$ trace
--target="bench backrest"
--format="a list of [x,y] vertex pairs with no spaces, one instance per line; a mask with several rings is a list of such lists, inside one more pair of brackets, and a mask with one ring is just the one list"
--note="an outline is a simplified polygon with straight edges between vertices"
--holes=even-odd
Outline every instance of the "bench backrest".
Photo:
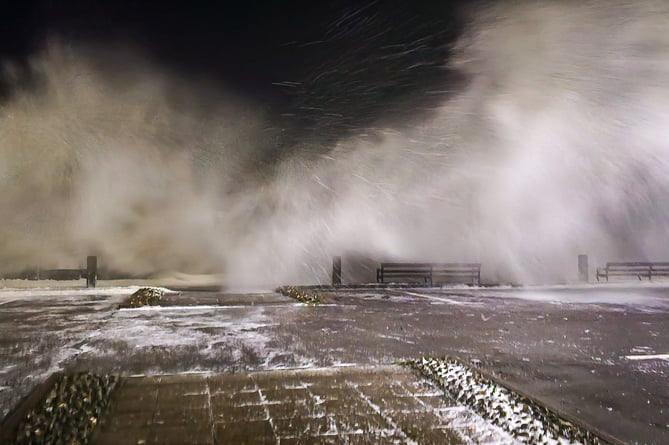
[[385,271],[391,271],[397,269],[411,271],[445,271],[449,270],[478,271],[481,267],[481,263],[381,263],[381,269]]
[[644,277],[652,280],[653,276],[669,276],[669,262],[608,262],[605,268],[597,268],[597,281],[601,277],[606,277],[607,281],[612,276],[636,276],[640,279]]
[[395,279],[398,278],[409,278],[413,279],[420,278],[431,285],[435,279],[445,282],[451,282],[454,280],[461,280],[465,279],[473,284],[480,284],[480,275],[481,263],[406,263],[388,262],[380,264],[381,268],[377,269],[377,282],[384,282],[385,278]]
[[652,263],[651,268],[651,275],[664,276],[669,276],[669,263],[663,263]]
[[657,263],[650,263],[651,267],[654,269],[668,269],[669,267],[669,262],[659,262]]
[[651,263],[645,262],[615,262],[611,263],[607,263],[606,268],[608,270],[647,270],[651,267]]
[[642,269],[651,269],[656,270],[669,269],[669,262],[612,262],[607,264],[606,269],[613,270],[617,269],[619,270]]

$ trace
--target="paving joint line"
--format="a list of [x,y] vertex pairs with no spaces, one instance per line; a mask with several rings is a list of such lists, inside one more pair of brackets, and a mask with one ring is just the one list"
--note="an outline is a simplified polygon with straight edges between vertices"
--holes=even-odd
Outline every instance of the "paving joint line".
[[162,380],[161,376],[160,378],[159,376],[156,389],[156,393],[154,402],[153,411],[150,428],[149,429],[149,438],[155,431],[156,419],[158,407],[158,400],[160,392],[160,387]]
[[208,375],[205,380],[206,382],[206,387],[207,403],[209,419],[211,427],[210,426],[210,431],[213,443],[216,444],[217,442],[215,432],[215,426],[213,417],[213,413],[211,401],[210,381],[210,377]]
[[377,414],[402,437],[405,442],[410,445],[418,445],[418,443],[409,437],[393,420],[390,416],[384,415],[381,411],[380,407],[372,402],[370,398],[360,390],[359,391],[358,386],[346,380],[346,384],[356,392],[360,398]]
[[[457,426],[453,426],[449,423],[448,425],[439,424],[438,428],[447,428],[456,433],[463,442],[473,444],[474,442],[471,438],[466,435],[462,427]],[[438,417],[441,422],[448,419],[444,418],[438,411],[442,411],[442,409],[429,409],[430,407],[414,393],[410,392],[405,388],[414,399],[429,412],[431,411]],[[451,402],[453,402],[453,406],[447,407],[446,411],[466,411],[467,408],[458,404],[444,391],[436,397],[442,397]],[[424,379],[428,385],[438,390],[438,388],[434,383]]]
[[[343,434],[338,429],[335,421],[333,416],[328,416],[324,409],[323,412],[323,416],[328,420],[329,428],[327,432],[323,434],[318,434],[321,436],[335,435],[341,439]],[[303,385],[307,393],[311,399],[314,408],[319,405],[323,404],[325,402],[321,402],[321,396],[314,394],[310,387],[311,385],[304,383],[300,378],[300,384]],[[316,416],[315,409],[310,414],[315,418],[321,418]],[[329,433],[332,431],[334,433]]]
[[270,424],[277,445],[280,445],[280,439],[275,425],[274,420],[271,416],[268,406],[267,400],[265,396],[262,392],[255,377],[251,375],[249,375],[255,386],[255,389],[258,393],[261,400],[261,403],[265,412],[267,419]]

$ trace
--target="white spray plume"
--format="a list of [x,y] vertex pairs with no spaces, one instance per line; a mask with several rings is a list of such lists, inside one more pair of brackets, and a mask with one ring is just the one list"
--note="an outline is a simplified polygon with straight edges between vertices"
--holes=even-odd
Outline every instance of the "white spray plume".
[[[611,260],[669,260],[669,37],[669,6],[662,2],[589,2],[501,3],[477,11],[450,64],[468,75],[468,84],[429,118],[402,132],[379,125],[369,131],[380,137],[344,139],[318,156],[299,146],[270,169],[254,160],[268,157],[264,119],[240,98],[222,94],[219,103],[204,112],[190,109],[202,92],[180,84],[159,67],[142,62],[130,76],[114,84],[96,70],[89,54],[52,44],[35,67],[48,82],[40,92],[22,94],[0,109],[0,213],[0,264],[5,268],[41,261],[64,266],[94,250],[116,269],[146,272],[164,270],[222,271],[229,285],[327,282],[332,254],[356,254],[380,260],[481,261],[485,281],[553,282],[575,279],[577,254],[588,253],[592,265]],[[168,100],[176,89],[187,99],[176,105]]]

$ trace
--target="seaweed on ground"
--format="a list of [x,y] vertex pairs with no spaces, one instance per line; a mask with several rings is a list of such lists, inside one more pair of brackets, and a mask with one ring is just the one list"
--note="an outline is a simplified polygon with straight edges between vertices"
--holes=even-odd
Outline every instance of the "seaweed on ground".
[[444,358],[425,357],[401,363],[416,369],[433,381],[455,400],[469,407],[488,420],[507,431],[518,440],[530,444],[544,444],[575,443],[587,445],[603,445],[609,442],[590,431],[566,419],[544,406],[488,378],[475,369],[465,365],[453,358]]
[[118,377],[107,375],[101,376],[89,373],[81,373],[73,375],[63,375],[56,381],[44,400],[37,406],[30,410],[18,425],[14,441],[14,445],[55,444],[86,444],[90,438],[97,424],[109,402],[110,395],[118,381]]
[[276,291],[284,295],[295,299],[302,303],[310,305],[315,305],[319,304],[323,302],[323,297],[319,293],[307,291],[296,286],[281,286]]
[[138,290],[120,305],[120,308],[137,308],[147,306],[154,306],[158,305],[164,293],[165,292],[161,289],[149,287],[145,287]]

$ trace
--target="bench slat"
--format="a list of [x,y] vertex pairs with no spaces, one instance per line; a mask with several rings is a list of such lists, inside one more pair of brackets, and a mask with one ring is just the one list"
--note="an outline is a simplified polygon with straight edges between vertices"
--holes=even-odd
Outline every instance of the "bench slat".
[[381,267],[377,271],[377,282],[381,283],[388,279],[406,278],[421,279],[426,283],[432,284],[435,277],[439,278],[465,280],[470,281],[474,284],[480,284],[480,263],[408,263],[388,262],[386,263],[381,263]]
[[475,267],[480,268],[481,264],[479,263],[381,263],[381,267],[384,268],[395,267],[393,266],[400,267],[443,267],[447,268],[458,267]]
[[648,262],[611,262],[607,263],[607,268],[610,267],[623,266],[621,267],[640,266],[648,266],[652,263]]

